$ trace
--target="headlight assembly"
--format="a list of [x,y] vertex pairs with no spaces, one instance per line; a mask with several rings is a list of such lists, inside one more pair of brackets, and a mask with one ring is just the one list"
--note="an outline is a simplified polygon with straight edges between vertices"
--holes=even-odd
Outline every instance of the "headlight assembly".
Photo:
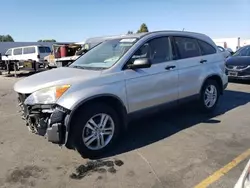
[[56,102],[70,87],[70,85],[63,85],[59,86],[55,86],[47,88],[46,88],[36,91],[29,96],[25,101],[24,103],[27,105],[42,104],[52,104]]

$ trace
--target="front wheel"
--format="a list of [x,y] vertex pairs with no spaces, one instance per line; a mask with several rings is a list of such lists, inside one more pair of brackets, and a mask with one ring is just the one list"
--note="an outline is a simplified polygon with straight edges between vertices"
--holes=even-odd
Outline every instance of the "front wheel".
[[117,139],[120,132],[120,124],[118,116],[114,109],[105,104],[94,104],[86,106],[85,108],[79,110],[75,117],[73,125],[73,131],[70,138],[73,138],[73,143],[75,147],[80,154],[85,157],[89,157],[90,158],[99,156],[108,151],[115,143]]
[[202,90],[200,94],[200,98],[199,102],[201,107],[204,112],[211,112],[216,108],[219,98],[220,93],[219,91],[219,87],[216,81],[212,80],[209,80],[203,85]]

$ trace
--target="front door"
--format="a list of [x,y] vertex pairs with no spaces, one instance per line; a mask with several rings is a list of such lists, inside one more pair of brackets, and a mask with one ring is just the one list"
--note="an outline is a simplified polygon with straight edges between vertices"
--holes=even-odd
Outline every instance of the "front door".
[[159,105],[170,102],[178,100],[178,67],[176,63],[172,59],[172,50],[169,38],[167,37],[159,37],[151,40],[147,42],[141,47],[138,50],[133,56],[129,62],[132,63],[135,59],[140,58],[149,58],[153,65],[149,68],[145,68],[134,70],[129,69],[125,70],[126,79],[127,101],[128,99],[129,113],[133,112],[151,107],[156,107]]

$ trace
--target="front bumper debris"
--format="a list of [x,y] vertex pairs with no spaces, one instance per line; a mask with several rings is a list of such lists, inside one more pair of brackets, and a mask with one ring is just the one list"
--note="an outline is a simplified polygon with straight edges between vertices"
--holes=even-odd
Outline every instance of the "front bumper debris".
[[30,95],[19,94],[18,97],[19,105],[21,109],[22,120],[23,119],[24,119],[29,130],[34,133],[42,136],[46,137],[48,141],[53,143],[60,144],[60,145],[65,143],[66,128],[65,121],[66,115],[69,114],[69,110],[63,108],[59,106],[54,104],[52,105],[35,105],[29,106],[31,105],[25,105],[24,103],[25,99]]
[[58,124],[55,124],[51,126],[52,127],[47,128],[47,133],[46,131],[47,135],[47,138],[49,142],[55,143],[59,143],[61,142],[60,137],[60,133]]

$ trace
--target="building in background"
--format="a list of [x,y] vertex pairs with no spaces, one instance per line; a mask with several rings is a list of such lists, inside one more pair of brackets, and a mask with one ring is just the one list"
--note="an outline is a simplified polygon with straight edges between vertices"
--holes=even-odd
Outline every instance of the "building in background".
[[235,37],[233,38],[227,38],[213,39],[213,40],[216,44],[217,46],[221,46],[225,48],[230,48],[234,51],[235,51],[240,47],[247,45],[250,45],[250,39],[242,39],[239,37]]

